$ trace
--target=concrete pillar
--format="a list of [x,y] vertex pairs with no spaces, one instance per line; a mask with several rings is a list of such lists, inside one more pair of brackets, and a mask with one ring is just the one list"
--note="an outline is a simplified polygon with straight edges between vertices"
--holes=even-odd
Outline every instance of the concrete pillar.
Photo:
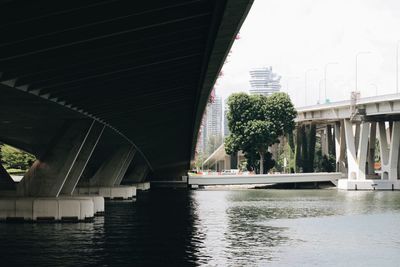
[[[127,184],[139,183],[144,182],[150,170],[146,163],[142,163],[144,164],[139,164],[133,167],[132,171],[126,175],[122,181],[122,183]],[[132,163],[135,164],[135,162]]]
[[91,129],[87,132],[86,140],[81,149],[77,157],[74,165],[68,175],[60,194],[67,195],[72,195],[74,190],[78,183],[85,169],[87,164],[93,153],[105,129],[105,126],[97,122],[92,124]]
[[90,186],[113,187],[116,183],[120,183],[128,168],[132,160],[136,150],[134,146],[129,144],[121,147],[122,148],[117,149],[114,153],[110,155],[109,159],[104,162],[96,172],[89,182]]
[[346,144],[346,148],[348,164],[348,179],[356,179],[358,170],[357,161],[355,142],[355,139],[353,133],[353,127],[352,123],[349,119],[345,119],[344,122],[345,134]]
[[333,156],[334,156],[335,152],[334,143],[334,137],[332,133],[332,125],[330,125],[328,124],[326,128],[327,133],[327,137],[328,153]]
[[323,156],[327,156],[329,155],[328,142],[327,133],[327,129],[325,128],[320,131],[321,145],[321,151]]
[[15,190],[15,184],[13,180],[9,174],[6,170],[2,165],[0,162],[0,190]]
[[375,160],[375,153],[376,137],[376,133],[377,131],[376,126],[376,122],[371,122],[369,138],[368,151],[368,174],[373,175],[375,174],[375,168],[374,170]]
[[355,146],[356,152],[358,152],[358,148],[360,135],[360,123],[358,122],[356,122],[354,123],[355,127],[355,135],[354,133],[355,141]]
[[388,179],[392,181],[394,181],[398,179],[398,173],[397,169],[399,157],[400,134],[400,121],[394,121],[393,124],[391,134],[391,139],[389,153],[389,163],[388,161],[389,167],[389,174]]
[[358,169],[357,180],[365,180],[366,178],[366,166],[367,160],[368,146],[368,142],[370,130],[370,123],[368,122],[362,122],[360,125],[360,132],[358,149],[357,156],[357,161]]
[[83,165],[77,161],[78,157],[82,150],[85,150],[91,131],[98,127],[93,127],[98,122],[83,120],[77,121],[67,121],[50,143],[48,147],[43,154],[39,156],[21,181],[17,186],[17,194],[23,196],[58,197],[65,183],[76,163],[81,166]]
[[224,163],[226,171],[227,170],[231,169],[231,156],[227,155],[226,155],[224,159],[225,163]]
[[387,138],[387,134],[385,122],[379,122],[378,125],[378,135],[380,148],[381,168],[382,173],[381,175],[381,179],[386,180],[388,179],[388,173],[389,171],[387,167],[388,167],[389,157],[389,151]]
[[335,139],[336,159],[336,164],[337,168],[336,170],[343,173],[346,171],[345,160],[345,154],[346,148],[345,135],[344,122],[342,119],[341,121],[336,123],[335,126]]

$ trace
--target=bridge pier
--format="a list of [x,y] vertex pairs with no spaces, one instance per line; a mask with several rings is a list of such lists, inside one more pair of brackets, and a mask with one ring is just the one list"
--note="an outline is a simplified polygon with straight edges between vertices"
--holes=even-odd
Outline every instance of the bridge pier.
[[[356,153],[354,141],[357,139],[353,135],[353,123],[348,119],[344,120],[347,150],[348,168],[348,179],[340,179],[338,186],[339,189],[354,190],[393,190],[400,189],[400,185],[398,173],[400,145],[400,121],[396,121],[391,124],[387,131],[385,121],[378,122],[378,126],[375,122],[368,122],[362,121],[359,125],[359,130],[355,132],[356,137],[358,133],[358,149]],[[382,171],[380,179],[376,179],[374,167],[375,161],[375,154],[376,134],[377,132],[380,146],[381,168]]]
[[55,137],[51,140],[44,151],[33,164],[20,182],[16,187],[13,196],[7,196],[0,197],[0,219],[15,220],[48,220],[52,221],[67,220],[73,220],[80,221],[90,219],[98,212],[104,212],[104,199],[97,197],[78,198],[70,195],[79,180],[104,129],[103,125],[95,121],[79,120],[66,122]]
[[110,155],[108,159],[103,162],[92,178],[89,179],[89,186],[79,186],[75,191],[75,195],[85,195],[90,194],[99,195],[109,199],[131,199],[136,196],[136,188],[133,186],[120,186],[121,182],[127,171],[129,166],[132,162],[137,149],[132,145],[128,144],[122,146]]
[[346,147],[345,136],[344,121],[340,119],[340,122],[336,122],[335,125],[335,146],[336,154],[335,152],[336,160],[336,171],[338,172],[345,173],[347,172],[345,158]]

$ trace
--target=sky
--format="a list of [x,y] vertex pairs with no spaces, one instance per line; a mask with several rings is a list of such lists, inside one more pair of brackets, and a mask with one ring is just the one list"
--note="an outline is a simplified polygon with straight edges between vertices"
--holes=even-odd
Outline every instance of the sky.
[[[324,80],[326,68],[326,98],[332,101],[347,100],[356,86],[356,55],[360,53],[358,57],[357,87],[362,97],[396,93],[396,51],[400,38],[400,1],[394,0],[255,0],[253,5],[240,31],[240,39],[236,40],[222,70],[224,75],[218,79],[215,86],[217,95],[225,99],[234,92],[247,92],[250,87],[249,78],[249,71],[254,68],[272,66],[274,72],[282,76],[281,83],[283,91],[288,93],[296,107],[316,104],[319,100],[323,102],[325,98],[325,84]],[[305,80],[307,72],[307,87]]]

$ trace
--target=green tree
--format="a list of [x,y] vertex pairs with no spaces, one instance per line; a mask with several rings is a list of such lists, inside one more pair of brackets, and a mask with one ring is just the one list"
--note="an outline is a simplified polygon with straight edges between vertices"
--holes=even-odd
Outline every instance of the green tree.
[[24,171],[28,169],[32,164],[35,160],[34,156],[30,154],[13,147],[6,145],[1,145],[0,148],[0,156],[1,162],[6,169],[18,169]]
[[229,129],[231,133],[225,140],[225,150],[229,155],[242,149],[247,160],[248,167],[258,169],[260,174],[272,167],[274,163],[268,150],[268,147],[275,143],[279,142],[278,137],[293,131],[296,112],[288,95],[284,93],[276,93],[268,97],[260,95],[250,95],[243,93],[239,93],[230,95],[228,102],[229,111],[227,116]]

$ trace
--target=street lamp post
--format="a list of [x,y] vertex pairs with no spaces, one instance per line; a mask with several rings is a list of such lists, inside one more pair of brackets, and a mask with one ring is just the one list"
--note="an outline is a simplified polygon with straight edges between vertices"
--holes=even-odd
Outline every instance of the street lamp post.
[[316,71],[318,70],[314,68],[312,69],[307,69],[305,72],[305,107],[307,104],[307,74],[312,71]]
[[398,41],[396,45],[396,93],[399,93],[399,74],[398,76],[399,68],[399,49],[400,41]]
[[359,52],[356,54],[355,75],[355,92],[358,92],[358,57],[363,54],[369,54],[372,52],[368,51],[361,51],[363,52]]
[[324,72],[324,87],[325,99],[325,103],[327,99],[327,69],[329,65],[334,65],[339,63],[335,62],[330,62],[326,64],[325,63]]

